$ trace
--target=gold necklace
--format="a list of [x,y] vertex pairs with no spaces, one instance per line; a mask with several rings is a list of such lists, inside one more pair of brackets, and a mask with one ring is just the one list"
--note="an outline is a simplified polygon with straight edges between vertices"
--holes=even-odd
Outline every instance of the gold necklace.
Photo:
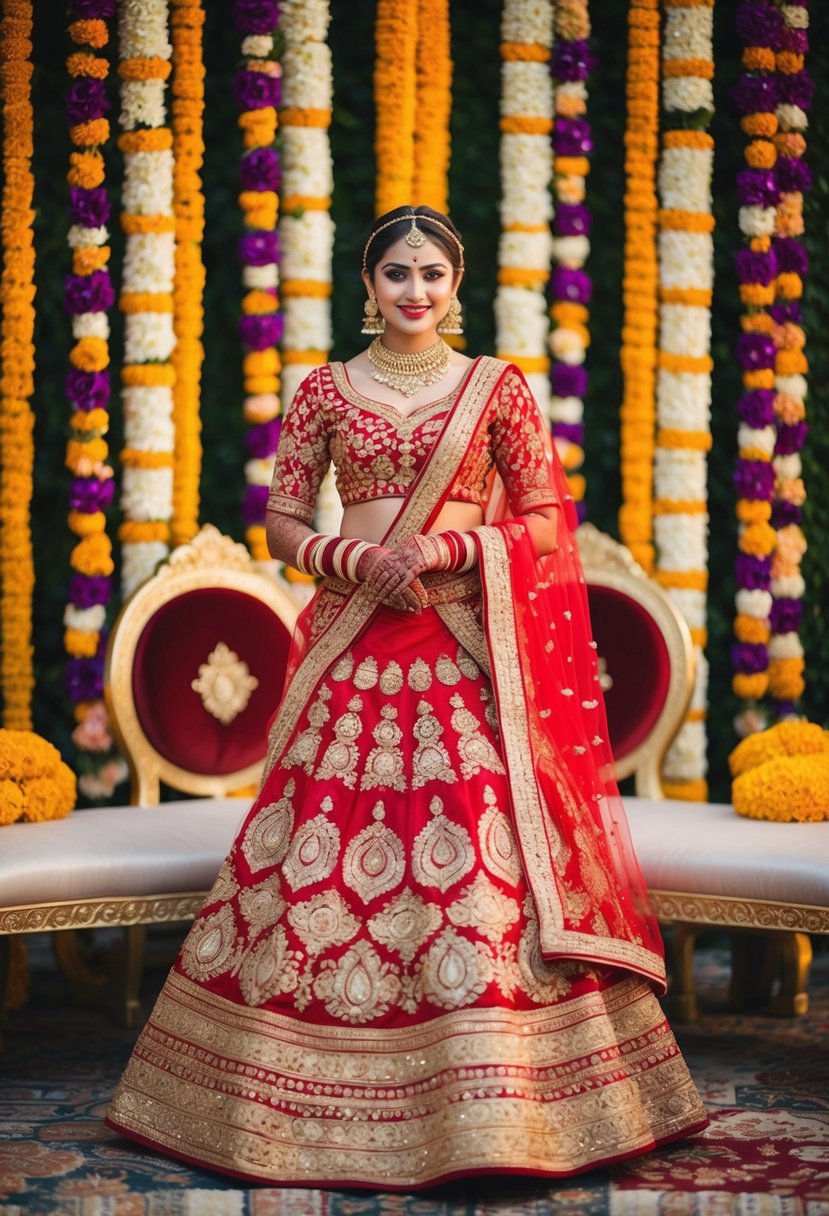
[[367,355],[372,366],[372,379],[395,389],[408,397],[425,387],[438,382],[446,374],[451,362],[451,347],[441,338],[424,350],[412,353],[395,352],[384,345],[378,335],[368,347]]

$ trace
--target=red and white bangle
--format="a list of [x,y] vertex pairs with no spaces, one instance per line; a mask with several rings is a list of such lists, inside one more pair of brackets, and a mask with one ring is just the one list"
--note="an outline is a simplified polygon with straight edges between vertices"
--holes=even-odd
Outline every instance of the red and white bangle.
[[418,535],[412,538],[426,564],[428,571],[450,571],[458,573],[464,573],[474,568],[478,560],[473,539],[469,534],[451,530],[433,534]]
[[366,553],[380,547],[356,538],[346,538],[321,534],[314,534],[301,542],[296,554],[295,567],[302,572],[313,575],[334,577],[354,583],[358,582],[357,569],[360,558]]

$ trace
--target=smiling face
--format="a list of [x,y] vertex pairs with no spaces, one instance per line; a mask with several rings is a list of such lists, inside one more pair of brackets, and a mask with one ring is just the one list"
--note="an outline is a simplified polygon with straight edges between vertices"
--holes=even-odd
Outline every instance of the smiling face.
[[461,277],[440,245],[428,239],[420,247],[414,248],[401,238],[386,250],[375,268],[373,279],[365,271],[363,277],[368,290],[373,290],[386,325],[384,344],[418,349],[435,342],[437,325],[443,320],[449,308],[451,296],[458,285]]

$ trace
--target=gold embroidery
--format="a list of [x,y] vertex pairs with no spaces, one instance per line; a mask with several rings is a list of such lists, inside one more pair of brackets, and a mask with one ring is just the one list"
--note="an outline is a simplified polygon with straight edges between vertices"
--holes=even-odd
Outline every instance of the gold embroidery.
[[370,656],[363,659],[358,665],[353,677],[353,682],[356,688],[365,691],[372,689],[378,683],[378,667],[376,659]]
[[461,774],[466,779],[478,774],[482,768],[494,773],[505,774],[505,768],[492,743],[480,733],[480,723],[466,707],[461,696],[456,693],[449,699],[453,709],[451,724],[459,735],[458,748],[461,759]]
[[460,682],[461,678],[461,673],[457,665],[445,654],[441,654],[438,658],[435,665],[435,673],[439,681],[443,684],[449,686],[453,686]]
[[392,660],[385,668],[380,678],[380,689],[383,694],[389,696],[396,696],[401,690],[404,683],[404,679],[402,669],[396,661]]
[[360,928],[360,922],[350,911],[340,895],[334,890],[317,893],[310,899],[291,908],[288,914],[289,923],[300,938],[309,954],[314,956],[333,946],[342,946],[352,939]]
[[[328,878],[334,869],[340,849],[340,834],[338,828],[322,813],[301,826],[294,835],[283,865],[284,877],[294,891],[309,885]],[[327,809],[324,802],[321,808],[324,813]]]
[[507,816],[498,808],[496,796],[491,787],[485,786],[483,797],[488,806],[478,823],[478,835],[483,863],[492,874],[513,886],[518,885],[522,878],[523,872],[519,853],[511,825]]
[[374,823],[359,833],[348,845],[343,862],[343,878],[346,884],[360,896],[364,903],[391,890],[401,882],[405,871],[405,861],[403,844],[399,837],[382,822],[384,814],[383,804],[379,801],[373,809]]
[[441,908],[433,903],[427,903],[407,887],[367,921],[367,927],[373,938],[388,949],[395,950],[404,962],[411,962],[420,946],[440,927],[443,918]]
[[285,856],[293,829],[294,813],[292,802],[295,791],[295,783],[292,777],[285,785],[283,797],[276,803],[269,804],[258,812],[248,826],[241,848],[250,868],[254,872],[279,863]]
[[448,751],[440,740],[444,729],[438,719],[431,713],[432,707],[427,701],[421,700],[417,707],[418,720],[412,729],[417,743],[413,758],[413,773],[412,788],[417,790],[431,780],[438,780],[451,784],[457,781],[457,775],[452,767]]
[[478,872],[473,882],[464,889],[461,896],[451,904],[447,910],[448,919],[456,926],[474,929],[493,943],[499,942],[512,925],[518,920],[520,913],[519,904],[499,890],[482,872]]
[[286,935],[281,926],[277,927],[255,947],[247,953],[239,973],[239,985],[245,1002],[252,1007],[259,1006],[278,993],[289,993],[296,988],[298,978],[297,955],[288,949]]
[[396,1000],[400,990],[397,967],[389,963],[383,963],[367,941],[359,941],[337,961],[326,959],[314,984],[314,994],[325,1003],[325,1008],[332,1017],[355,1023],[364,1023],[383,1015]]
[[472,680],[477,680],[481,674],[481,670],[470,654],[461,646],[458,646],[455,658],[455,663],[463,675]]
[[456,1009],[472,1004],[482,995],[492,978],[492,967],[486,950],[456,933],[454,929],[446,928],[429,948],[422,962],[416,969],[417,986],[422,996],[433,1004],[445,1009]]
[[216,902],[228,902],[239,890],[238,884],[233,876],[231,864],[232,851],[230,856],[223,862],[209,895],[204,904],[209,905]]
[[243,891],[239,897],[239,905],[241,913],[255,933],[277,923],[287,905],[275,885],[275,876],[260,884]]
[[399,746],[403,733],[395,720],[397,713],[393,706],[387,705],[381,709],[381,719],[375,727],[372,733],[377,745],[368,755],[360,784],[361,789],[365,790],[381,787],[389,788],[402,792],[407,788],[404,770],[404,758]]
[[519,942],[518,953],[518,966],[521,986],[530,999],[540,1004],[553,1004],[566,996],[572,988],[571,976],[583,973],[584,964],[561,960],[546,962],[542,956],[537,914],[532,898],[529,893],[525,900],[524,910],[528,920]]
[[325,703],[332,697],[332,691],[325,685],[321,685],[316,701],[310,707],[307,714],[309,727],[299,733],[281,762],[281,767],[286,768],[297,766],[302,768],[308,775],[312,773],[318,750],[321,743],[321,729],[330,718],[330,712]]
[[239,953],[240,943],[237,938],[235,917],[232,908],[225,904],[220,910],[196,921],[186,939],[181,954],[181,965],[186,974],[192,979],[203,982],[232,969]]
[[474,598],[455,603],[435,604],[436,611],[461,646],[470,653],[482,671],[489,677],[491,673],[487,643],[483,631],[480,618],[481,594]]
[[590,990],[555,1006],[520,1010],[503,1006],[445,1011],[411,1026],[321,1025],[267,1008],[251,1009],[203,989],[175,971],[165,986],[114,1097],[110,1113],[118,1127],[198,1161],[282,1187],[315,1179],[340,1187],[356,1181],[382,1191],[391,1177],[401,1188],[423,1186],[449,1174],[499,1168],[538,1174],[570,1174],[603,1160],[622,1156],[702,1124],[704,1112],[658,1003],[646,983],[634,977],[600,992]]
[[354,789],[357,777],[356,770],[359,754],[355,741],[361,733],[363,728],[359,715],[363,707],[362,700],[355,695],[348,703],[348,712],[339,718],[334,726],[335,741],[329,744],[317,769],[315,775],[318,780],[329,778],[340,778],[348,789]]
[[228,725],[246,708],[252,693],[259,685],[258,679],[251,675],[248,665],[223,642],[219,642],[199,669],[198,678],[191,681],[191,688],[199,694],[205,710],[224,725]]
[[427,663],[423,660],[418,658],[410,665],[407,678],[409,687],[416,692],[425,692],[431,687],[432,681],[432,674]]
[[475,855],[471,840],[465,828],[446,819],[443,813],[443,804],[440,798],[434,797],[430,805],[432,820],[416,837],[413,845],[412,870],[416,881],[425,886],[435,886],[443,893],[451,886],[465,876],[474,865]]
[[354,662],[353,655],[349,652],[336,662],[331,672],[331,679],[337,682],[347,681],[351,678],[354,668]]

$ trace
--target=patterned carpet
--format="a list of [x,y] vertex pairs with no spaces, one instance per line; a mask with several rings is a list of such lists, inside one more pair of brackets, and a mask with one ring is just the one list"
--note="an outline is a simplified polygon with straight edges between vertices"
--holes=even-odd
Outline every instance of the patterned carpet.
[[[46,940],[36,939],[32,955],[32,992],[27,1008],[9,1018],[5,1027],[6,1054],[0,1058],[0,1216],[553,1216],[829,1216],[829,954],[823,948],[814,961],[809,1015],[793,1020],[727,1014],[724,1005],[727,980],[727,953],[715,946],[698,951],[698,981],[703,1017],[697,1025],[674,1028],[713,1121],[705,1133],[610,1171],[598,1171],[556,1184],[514,1179],[470,1181],[414,1195],[245,1187],[229,1179],[178,1164],[115,1137],[100,1121],[136,1034],[113,1027],[102,1015],[72,1007],[57,976]],[[158,967],[148,974],[147,1000],[164,975]]]

